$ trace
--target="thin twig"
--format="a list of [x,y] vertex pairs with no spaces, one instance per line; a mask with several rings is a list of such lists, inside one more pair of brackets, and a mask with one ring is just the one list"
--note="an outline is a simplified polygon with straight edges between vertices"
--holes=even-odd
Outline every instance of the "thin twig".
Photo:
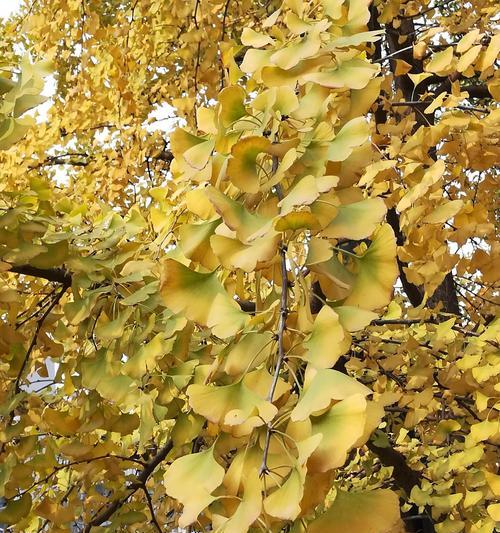
[[[285,243],[281,241],[279,248],[281,268],[281,283],[280,314],[277,336],[278,338],[278,358],[274,372],[272,383],[266,400],[272,403],[278,382],[280,372],[286,356],[284,345],[284,335],[286,328],[286,321],[288,313],[288,277],[286,261],[286,254],[287,248]],[[272,427],[271,423],[268,423],[262,461],[260,469],[260,476],[269,472],[267,461],[269,450]],[[277,197],[281,201],[284,196],[281,184],[277,184],[275,189]],[[273,173],[275,173],[278,165],[277,157],[273,157]]]
[[64,283],[59,293],[55,297],[53,301],[44,313],[38,320],[34,335],[27,351],[22,364],[15,381],[14,394],[18,394],[21,390],[20,389],[20,382],[27,365],[32,352],[36,345],[38,340],[38,337],[43,326],[44,321],[52,311],[57,305],[66,291],[70,285],[66,283]]
[[148,491],[147,487],[144,485],[141,487],[145,495],[147,501],[151,516],[151,521],[157,530],[161,533],[162,529],[156,517],[151,496]]

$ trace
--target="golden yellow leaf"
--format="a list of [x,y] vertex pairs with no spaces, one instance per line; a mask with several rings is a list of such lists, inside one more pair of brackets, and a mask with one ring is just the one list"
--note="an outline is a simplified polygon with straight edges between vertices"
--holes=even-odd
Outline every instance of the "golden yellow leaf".
[[164,485],[166,493],[171,497],[176,499],[184,505],[183,512],[179,520],[179,527],[185,527],[194,522],[202,511],[208,507],[216,498],[212,493],[222,482],[224,475],[224,468],[218,464],[214,457],[214,451],[212,447],[204,451],[178,458],[168,468],[164,476]]
[[348,531],[357,531],[361,533],[391,533],[401,521],[400,517],[398,495],[389,489],[376,489],[371,491],[357,492],[347,492],[338,490],[334,501],[327,511],[308,525],[307,533],[318,533],[326,531],[330,533],[344,533]]

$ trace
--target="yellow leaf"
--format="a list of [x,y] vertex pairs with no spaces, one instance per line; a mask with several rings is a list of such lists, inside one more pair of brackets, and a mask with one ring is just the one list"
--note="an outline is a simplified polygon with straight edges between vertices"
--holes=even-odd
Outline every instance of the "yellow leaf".
[[340,88],[361,89],[365,87],[373,77],[377,75],[380,69],[379,65],[370,63],[364,59],[356,58],[344,61],[336,67],[332,69],[325,69],[320,72],[316,72],[305,74],[301,77],[305,81],[310,81],[325,87],[334,88]]
[[257,520],[260,515],[262,507],[261,482],[258,474],[258,470],[254,467],[247,475],[243,481],[244,489],[243,497],[235,513],[219,528],[215,531],[222,533],[247,533],[253,523]]
[[372,198],[340,206],[338,208],[338,214],[328,226],[323,231],[324,236],[330,238],[340,238],[357,240],[361,240],[370,236],[373,232],[377,224],[381,222],[387,210],[384,201],[380,198]]
[[284,70],[289,70],[298,64],[301,60],[313,57],[319,51],[321,43],[320,34],[321,29],[318,25],[317,27],[299,40],[273,53],[270,58],[273,63]]
[[30,493],[26,493],[16,500],[7,500],[6,507],[0,510],[0,523],[9,525],[13,525],[19,522],[24,518],[28,516],[30,512],[32,504],[32,499]]
[[485,470],[484,473],[487,483],[494,496],[496,497],[500,496],[500,475],[498,475],[492,472]]
[[199,273],[191,270],[173,259],[167,259],[162,266],[160,291],[168,307],[176,313],[184,312],[188,319],[209,327],[213,329],[214,334],[223,338],[231,336],[244,327],[248,320],[248,316],[240,310],[239,306],[226,292],[218,280],[216,271],[208,274]]
[[396,66],[394,74],[396,76],[401,76],[406,74],[412,69],[412,65],[400,59],[396,59]]
[[371,245],[362,257],[358,260],[357,273],[352,290],[343,303],[348,306],[358,306],[364,309],[373,310],[387,305],[390,301],[394,283],[398,275],[398,268],[396,260],[396,242],[393,230],[388,224],[384,224],[374,234]]
[[212,221],[195,224],[186,224],[182,226],[179,231],[180,243],[180,247],[184,255],[191,260],[199,263],[208,269],[213,269],[218,266],[218,262],[214,255],[210,246],[210,238],[215,232],[216,228],[221,224],[220,218]]
[[294,468],[289,475],[285,482],[265,499],[263,503],[264,509],[268,515],[284,520],[295,520],[301,511],[300,503],[303,493],[305,478],[305,471],[301,468]]
[[247,114],[244,102],[246,95],[245,91],[241,86],[235,85],[223,89],[219,94],[220,116],[223,126],[228,127]]
[[480,36],[480,29],[475,28],[467,33],[461,38],[456,47],[456,51],[461,54],[463,54],[468,51],[471,47],[477,40]]
[[497,60],[500,53],[500,33],[496,33],[491,39],[486,50],[478,63],[478,68],[483,72],[491,66]]
[[161,356],[166,354],[171,350],[174,340],[172,339],[167,343],[164,342],[164,333],[159,333],[147,343],[142,345],[128,360],[123,367],[123,373],[139,380],[146,374],[152,371],[156,367],[157,361]]
[[215,235],[210,238],[210,246],[222,265],[229,269],[234,269],[239,268],[247,272],[251,272],[259,268],[258,264],[263,267],[276,256],[278,249],[279,235],[256,239],[247,245],[242,243],[238,240],[221,235]]
[[344,161],[349,157],[355,148],[363,144],[368,140],[370,131],[368,122],[366,121],[365,117],[358,117],[351,120],[345,124],[330,143],[328,149],[328,159],[331,161]]
[[465,522],[458,520],[447,519],[442,522],[435,524],[436,533],[460,533],[464,530]]
[[212,493],[222,482],[225,472],[223,467],[218,464],[213,455],[213,447],[201,452],[184,456],[174,461],[167,470],[164,476],[164,485],[166,493],[171,497],[176,499],[184,506],[182,515],[179,519],[179,527],[185,527],[194,522],[202,511],[208,507],[216,498]]
[[306,176],[297,183],[278,204],[281,208],[281,213],[286,214],[293,210],[294,206],[309,205],[315,201],[319,196],[319,192],[317,189],[314,176]]
[[273,333],[266,331],[262,332],[252,332],[245,335],[232,346],[229,347],[223,370],[229,375],[234,376],[238,376],[251,370],[259,366],[262,362],[266,361],[271,354],[273,349]]
[[337,361],[340,356],[347,352],[350,346],[350,335],[346,334],[340,322],[337,314],[330,306],[324,305],[316,317],[310,334],[304,343],[306,349],[306,353],[304,359],[318,368],[331,368]]
[[482,48],[482,45],[476,45],[463,54],[458,61],[456,68],[458,72],[463,72],[475,61],[479,54]]
[[441,224],[445,222],[455,216],[462,208],[464,204],[462,200],[452,200],[436,207],[432,212],[423,219],[424,223],[437,224]]
[[244,192],[255,193],[259,191],[261,173],[257,159],[260,154],[267,153],[270,143],[267,138],[255,136],[250,136],[241,140],[232,147],[231,152],[232,158],[229,160],[227,172],[229,177],[234,185]]
[[487,511],[491,518],[496,522],[500,522],[500,503],[493,503],[495,504],[491,504],[487,507]]
[[281,217],[275,222],[274,229],[277,231],[283,232],[289,230],[296,231],[305,229],[314,230],[320,230],[320,225],[316,216],[309,212],[305,211],[301,211],[299,212],[291,212]]
[[358,331],[363,329],[379,316],[377,313],[356,307],[350,306],[335,306],[335,311],[339,316],[340,322],[346,331],[353,332]]
[[365,396],[369,395],[372,391],[362,384],[350,377],[335,370],[327,369],[316,370],[309,365],[306,370],[304,386],[301,396],[297,404],[291,413],[291,420],[294,421],[304,420],[316,412],[320,411],[329,406],[332,400],[343,400],[351,396],[358,394]]
[[427,170],[419,183],[410,189],[408,191],[401,199],[397,205],[397,209],[400,213],[411,206],[429,190],[443,175],[446,169],[446,165],[443,160],[439,160]]
[[53,244],[46,244],[47,251],[43,252],[29,261],[31,265],[38,268],[51,268],[60,266],[64,263],[68,256],[68,241],[64,240]]
[[338,490],[333,504],[321,515],[308,526],[307,533],[345,533],[351,531],[361,533],[391,533],[401,523],[398,497],[396,493],[387,489],[377,489],[372,491],[356,492],[346,492]]
[[271,421],[277,411],[276,407],[256,394],[241,381],[227,386],[190,385],[187,390],[190,405],[196,413],[201,415],[211,422],[225,426],[241,426],[235,428],[239,435],[250,433],[253,429]]
[[314,472],[323,472],[343,466],[347,458],[347,454],[359,438],[363,435],[366,418],[366,401],[363,395],[355,394],[339,402],[323,415],[312,419],[312,435],[322,434],[323,437],[318,447],[309,459],[308,468]]
[[202,219],[207,220],[211,218],[215,215],[215,211],[206,193],[206,189],[203,187],[191,190],[186,193],[186,205],[187,209],[198,216]]
[[440,52],[434,53],[430,59],[425,66],[425,71],[441,75],[445,75],[451,71],[454,57],[453,52],[453,47],[451,46]]
[[243,45],[257,48],[261,48],[269,44],[273,44],[274,40],[270,37],[266,35],[257,32],[249,27],[245,27],[241,34],[241,41]]

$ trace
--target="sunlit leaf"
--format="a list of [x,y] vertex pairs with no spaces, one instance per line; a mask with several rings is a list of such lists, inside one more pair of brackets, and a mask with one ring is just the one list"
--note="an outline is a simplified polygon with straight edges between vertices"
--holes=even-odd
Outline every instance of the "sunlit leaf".
[[171,497],[176,499],[183,504],[183,512],[179,520],[179,524],[182,528],[194,522],[202,511],[216,499],[211,493],[221,484],[224,474],[224,470],[215,459],[213,447],[201,452],[180,457],[171,464],[164,475],[164,485],[166,493]]

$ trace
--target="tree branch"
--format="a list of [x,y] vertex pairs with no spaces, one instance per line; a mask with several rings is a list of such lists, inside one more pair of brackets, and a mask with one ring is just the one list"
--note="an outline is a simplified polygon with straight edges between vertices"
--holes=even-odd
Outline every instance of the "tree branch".
[[59,292],[43,314],[38,320],[34,335],[26,353],[15,382],[14,390],[14,394],[18,394],[20,391],[20,382],[27,365],[32,352],[37,343],[39,334],[43,326],[44,321],[56,306],[70,285],[67,283],[63,283],[61,290]]
[[12,266],[9,271],[14,273],[36,277],[48,280],[48,281],[61,283],[64,285],[70,286],[72,281],[72,275],[63,268],[54,268],[46,269],[34,267],[30,265],[19,265],[17,266]]
[[106,507],[101,511],[96,514],[84,528],[84,533],[90,533],[92,527],[97,527],[109,520],[112,515],[127,502],[134,493],[140,488],[145,487],[147,481],[161,462],[165,460],[167,456],[173,447],[173,441],[169,440],[160,450],[157,455],[151,459],[137,477],[137,480],[128,487],[128,494],[120,498],[114,500]]
[[[285,360],[284,336],[286,328],[286,322],[288,314],[288,276],[286,254],[287,249],[285,244],[282,239],[279,245],[281,272],[281,286],[280,313],[277,336],[278,338],[278,356],[270,389],[266,400],[272,403],[275,391],[278,383],[280,370]],[[269,471],[267,464],[272,428],[271,422],[268,422],[262,461],[259,471],[260,475],[266,475]],[[280,202],[284,196],[281,184],[276,184],[276,196]],[[276,172],[278,165],[277,157],[273,155],[273,173]]]

